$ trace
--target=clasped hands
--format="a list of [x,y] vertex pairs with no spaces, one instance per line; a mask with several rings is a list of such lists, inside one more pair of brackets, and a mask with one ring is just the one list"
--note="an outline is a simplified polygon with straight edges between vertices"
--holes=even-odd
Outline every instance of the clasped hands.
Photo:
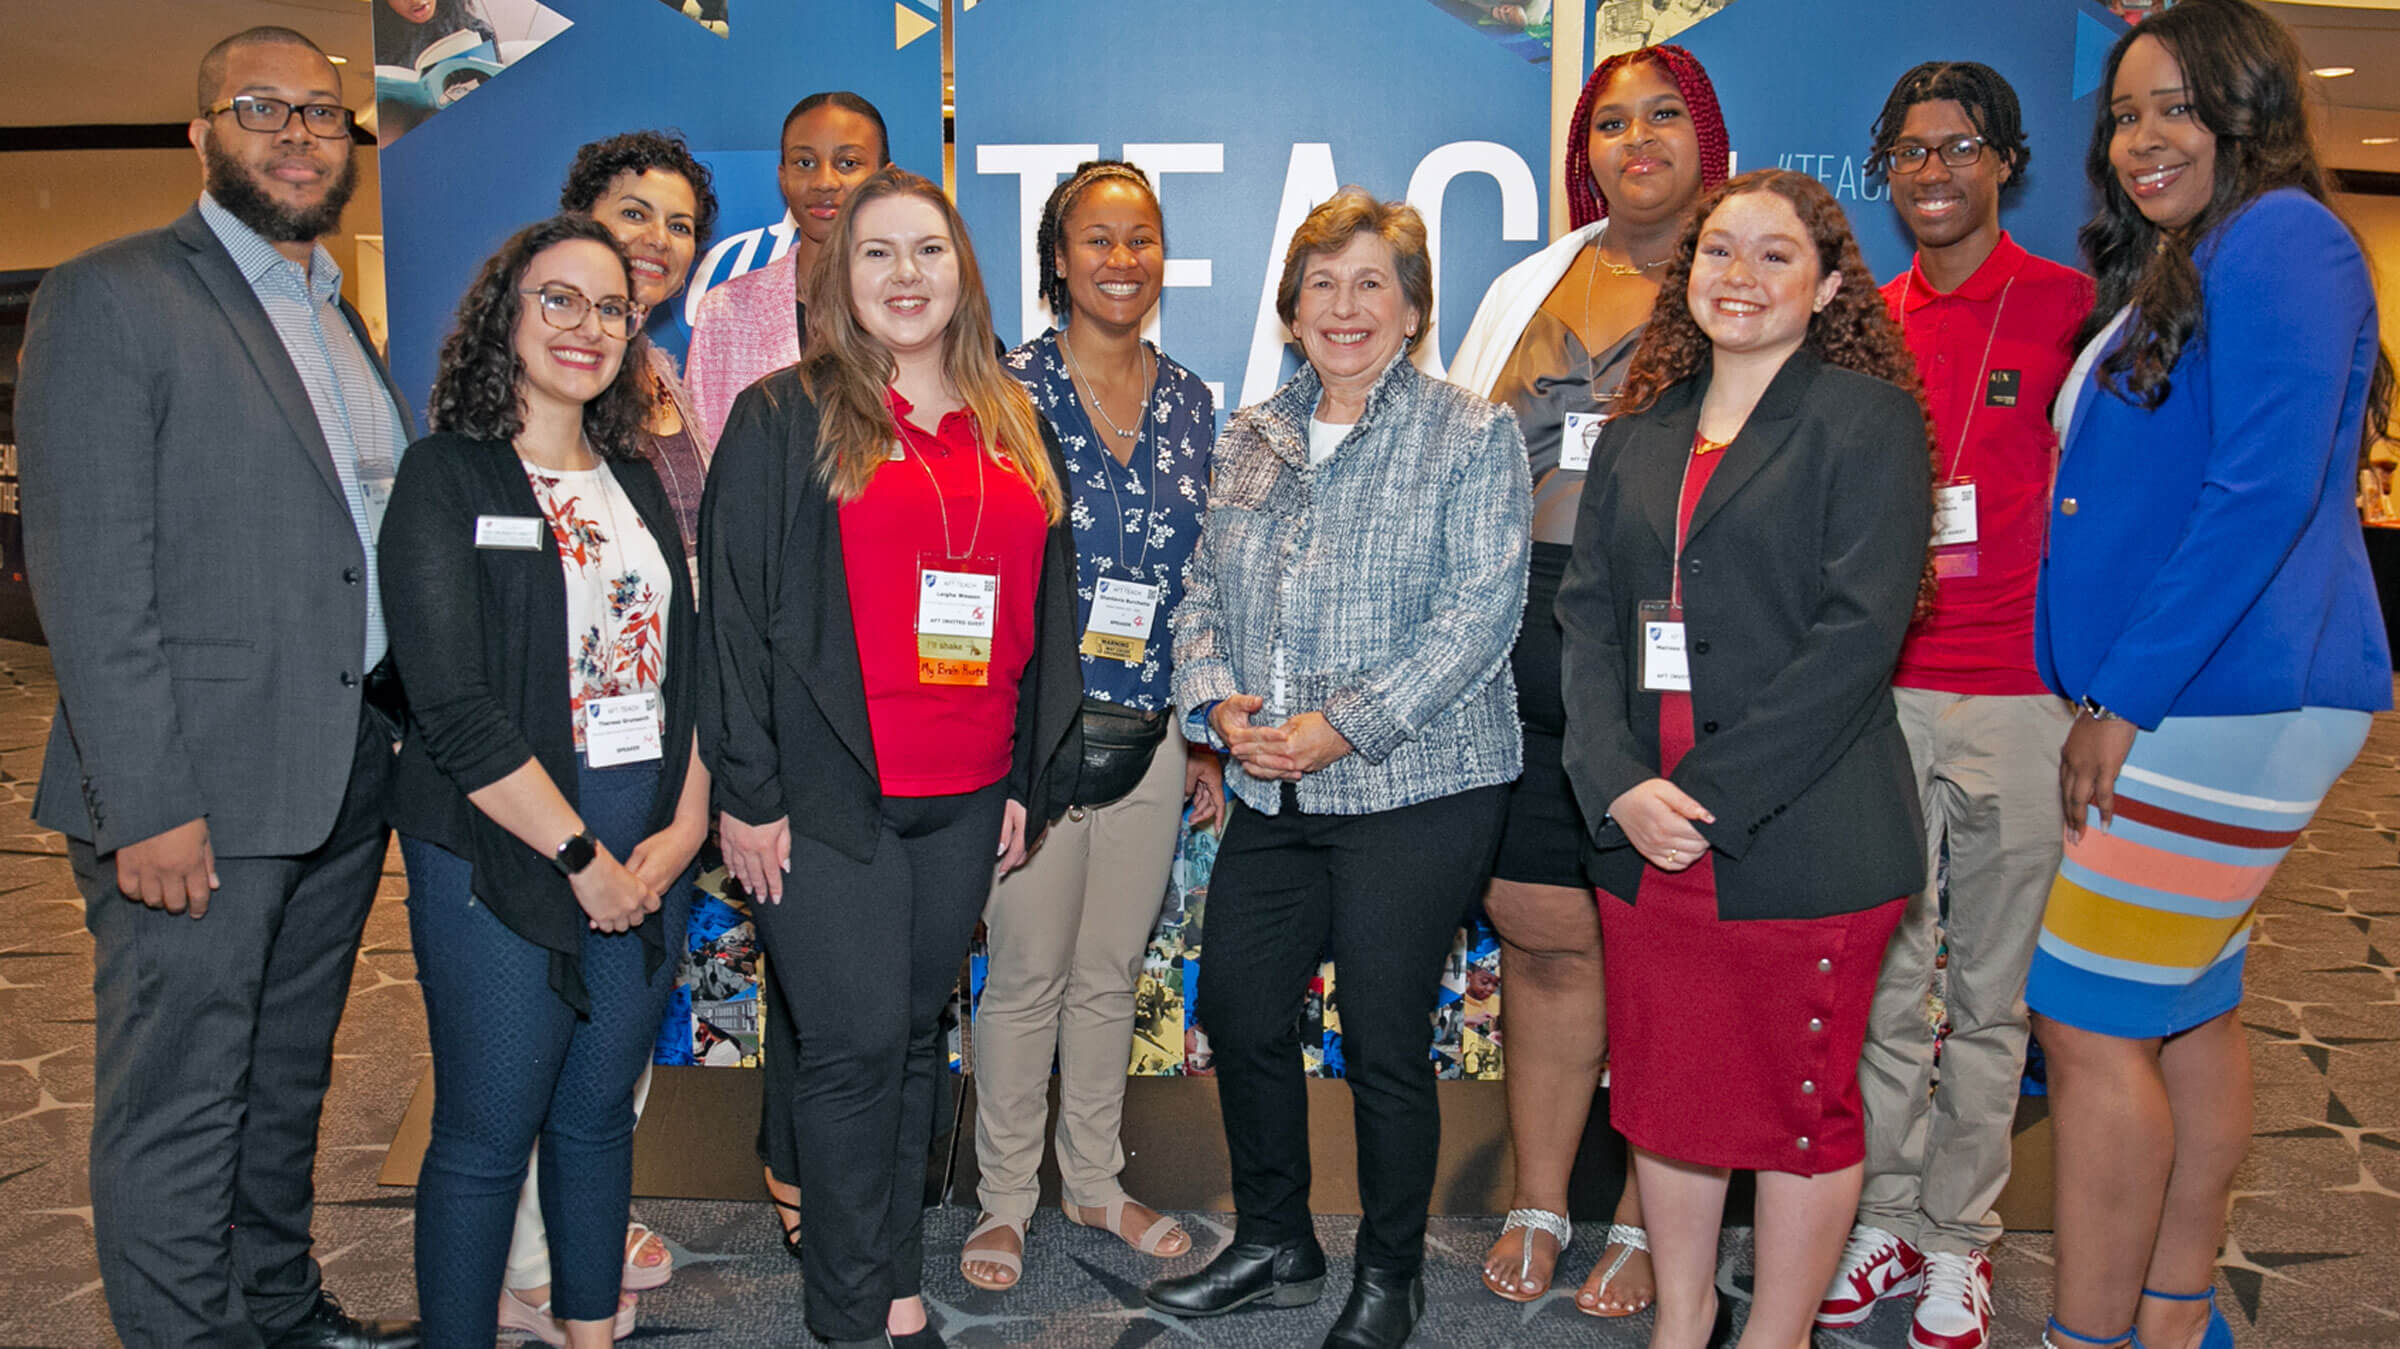
[[1232,757],[1252,776],[1263,780],[1297,782],[1306,774],[1320,770],[1353,752],[1353,746],[1320,712],[1311,710],[1294,716],[1275,726],[1253,726],[1248,719],[1264,707],[1264,700],[1256,695],[1236,694],[1220,700],[1208,716],[1213,730],[1226,744]]
[[1640,782],[1617,797],[1609,806],[1608,816],[1618,824],[1634,847],[1652,865],[1669,872],[1681,871],[1693,865],[1710,847],[1706,839],[1698,831],[1693,822],[1715,823],[1715,816],[1676,784],[1661,776]]

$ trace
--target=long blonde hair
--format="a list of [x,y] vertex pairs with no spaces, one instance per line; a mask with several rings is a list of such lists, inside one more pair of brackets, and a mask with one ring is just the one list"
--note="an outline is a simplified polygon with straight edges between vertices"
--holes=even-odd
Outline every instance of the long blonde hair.
[[960,296],[943,341],[944,374],[973,416],[982,449],[1016,468],[1034,489],[1052,523],[1064,517],[1064,493],[1049,463],[1039,414],[1026,390],[1003,369],[995,352],[990,307],[964,222],[941,188],[923,177],[889,164],[863,180],[842,207],[808,283],[807,332],[800,367],[804,387],[819,409],[817,472],[839,501],[857,500],[887,456],[896,431],[885,395],[896,369],[888,350],[857,321],[849,266],[858,215],[871,202],[899,195],[931,202],[942,214],[958,260]]

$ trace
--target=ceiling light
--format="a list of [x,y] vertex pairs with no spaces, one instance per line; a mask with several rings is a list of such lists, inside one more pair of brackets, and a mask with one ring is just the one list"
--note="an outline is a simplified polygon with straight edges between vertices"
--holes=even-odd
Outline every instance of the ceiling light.
[[2379,136],[2362,138],[2361,144],[2371,146],[2382,146],[2400,143],[2400,136]]
[[2335,65],[2315,68],[2310,72],[2319,78],[2328,79],[2347,77],[2356,73],[2356,67]]

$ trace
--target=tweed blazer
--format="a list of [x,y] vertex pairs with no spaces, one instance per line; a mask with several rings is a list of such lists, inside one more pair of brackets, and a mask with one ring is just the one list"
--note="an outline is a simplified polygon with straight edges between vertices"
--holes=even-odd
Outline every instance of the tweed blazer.
[[[1401,357],[1371,386],[1361,418],[1327,462],[1309,465],[1308,426],[1323,384],[1309,367],[1264,402],[1237,412],[1216,444],[1210,504],[1174,626],[1177,706],[1194,707],[1240,693],[1270,696],[1278,647],[1282,650],[1286,714],[1318,709],[1357,751],[1297,783],[1298,806],[1309,813],[1368,814],[1514,779],[1522,769],[1522,741],[1509,655],[1522,616],[1529,553],[1530,481],[1526,451],[1513,414],[1453,385],[1431,378]],[[1272,815],[1280,806],[1280,785],[1229,765],[1227,785],[1246,805]]]

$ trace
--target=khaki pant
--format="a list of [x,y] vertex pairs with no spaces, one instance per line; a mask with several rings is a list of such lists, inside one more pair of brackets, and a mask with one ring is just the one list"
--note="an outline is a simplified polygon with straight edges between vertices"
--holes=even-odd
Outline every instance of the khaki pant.
[[1098,810],[1075,808],[1053,826],[1026,865],[999,881],[986,908],[989,972],[976,1016],[973,1065],[981,1206],[1010,1221],[1030,1219],[1036,1204],[1053,1051],[1061,1084],[1055,1141],[1066,1203],[1099,1208],[1122,1196],[1120,1124],[1133,1032],[1135,987],[1144,950],[1164,901],[1181,810],[1186,752],[1181,738],[1171,728],[1145,776],[1129,796]]
[[[1994,1205],[2010,1174],[2012,1127],[2028,1031],[2024,989],[2063,844],[2057,766],[2072,710],[2055,696],[1963,695],[1899,688],[1894,693],[1921,795],[1929,842],[1928,888],[1911,900],[1882,965],[1860,1069],[1868,1148],[1859,1218],[1928,1250],[1958,1253],[1990,1246],[2003,1232]],[[1934,1047],[1926,1002],[1939,940],[1948,935],[1947,1009],[1951,1027],[1934,1087]],[[1949,852],[1949,911],[1945,920],[1932,887],[1933,865],[1946,840]]]

